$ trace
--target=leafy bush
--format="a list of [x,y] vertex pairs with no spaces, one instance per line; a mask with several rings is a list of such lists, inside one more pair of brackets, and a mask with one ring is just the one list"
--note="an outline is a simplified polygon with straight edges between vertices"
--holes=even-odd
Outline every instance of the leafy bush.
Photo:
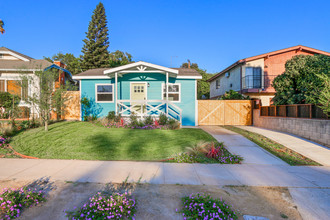
[[17,218],[20,216],[23,209],[29,207],[33,205],[37,205],[41,202],[47,201],[44,197],[44,193],[41,191],[37,192],[25,187],[24,188],[18,189],[17,190],[13,189],[4,189],[2,193],[0,195],[0,219],[12,219]]
[[217,219],[230,220],[234,220],[239,219],[235,211],[233,211],[231,206],[221,199],[214,199],[208,195],[198,193],[196,194],[192,194],[188,196],[182,198],[183,206],[182,210],[176,212],[182,213],[184,219]]
[[249,96],[244,96],[236,91],[232,90],[228,90],[230,91],[226,91],[226,93],[219,99],[224,100],[248,100],[250,99]]
[[152,116],[147,116],[146,118],[145,116],[144,123],[146,125],[153,125],[154,122]]
[[84,204],[82,208],[76,211],[72,212],[67,212],[68,219],[126,219],[134,219],[135,214],[136,210],[136,203],[134,199],[127,193],[121,194],[117,193],[113,195],[105,195],[98,192],[96,195],[89,199],[89,202]]
[[158,121],[159,125],[166,125],[168,121],[168,117],[163,113],[162,112],[159,116],[159,120]]
[[138,122],[137,115],[133,112],[132,112],[129,117],[130,119],[130,124],[128,124],[132,127],[137,127],[139,124],[139,120]]
[[8,108],[12,107],[13,103],[13,97],[14,99],[14,104],[17,105],[20,101],[20,97],[16,95],[13,95],[8,92],[0,92],[0,107]]

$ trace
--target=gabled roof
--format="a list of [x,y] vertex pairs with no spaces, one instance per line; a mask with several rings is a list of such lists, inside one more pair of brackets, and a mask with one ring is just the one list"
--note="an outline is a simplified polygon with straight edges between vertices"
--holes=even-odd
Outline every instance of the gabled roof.
[[73,76],[74,79],[93,78],[102,78],[106,79],[110,77],[107,75],[113,73],[117,72],[120,73],[124,71],[124,72],[129,73],[138,72],[136,73],[142,72],[140,73],[146,72],[146,71],[151,73],[153,72],[157,72],[157,70],[160,72],[168,72],[177,77],[178,78],[197,79],[201,79],[202,77],[195,69],[185,68],[169,68],[149,63],[141,61],[135,63],[129,64],[123,66],[112,68],[103,68],[91,69],[78,74]]
[[29,70],[43,69],[53,64],[46,60],[34,60],[34,59],[30,61],[12,60],[0,60],[0,70],[5,70],[9,71],[14,70],[20,70],[24,69]]
[[328,52],[319,50],[301,45],[296,45],[298,46],[295,46],[279,50],[267,53],[262,54],[260,55],[254,56],[239,60],[223,70],[217,74],[213,76],[209,79],[206,81],[210,82],[217,78],[221,75],[225,73],[231,69],[239,65],[240,64],[251,61],[267,57],[283,53],[295,50],[301,50],[311,52],[315,54],[321,54],[325,55],[330,56],[330,53]]
[[33,60],[33,58],[26,55],[22,54],[18,52],[5,47],[0,47],[0,53],[4,52],[16,57],[25,61]]

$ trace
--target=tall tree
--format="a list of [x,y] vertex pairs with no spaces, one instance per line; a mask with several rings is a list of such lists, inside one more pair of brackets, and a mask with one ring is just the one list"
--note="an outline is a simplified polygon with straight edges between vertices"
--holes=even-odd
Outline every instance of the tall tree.
[[82,56],[82,61],[81,66],[83,71],[94,68],[101,68],[109,66],[109,54],[108,50],[109,44],[108,32],[107,21],[104,5],[100,2],[97,6],[93,13],[92,18],[89,24],[88,31],[86,34],[86,39],[83,40],[84,44],[82,51],[83,55]]
[[4,27],[4,23],[0,18],[0,33],[3,34],[5,33],[5,31],[3,27]]
[[312,56],[308,55],[297,55],[291,59],[286,62],[285,67],[285,72],[275,78],[272,85],[276,91],[273,101],[275,105],[288,104],[319,104],[319,96],[325,85],[325,78],[321,78],[317,75],[322,74],[326,76],[330,76],[330,56],[322,55],[316,55]]
[[115,67],[125,65],[133,62],[132,59],[132,55],[126,52],[124,52],[117,50],[117,51],[110,53],[109,59],[110,65],[109,67]]
[[[206,81],[209,77],[210,79],[211,74],[206,73],[206,70],[200,69],[197,63],[192,63],[189,67],[196,70],[202,75],[202,79],[198,79],[197,82],[197,97],[198,99],[202,99],[205,98],[205,99],[209,98],[209,92],[210,86],[208,82]],[[189,66],[189,64],[187,63],[183,63],[181,66],[181,68],[188,68]]]
[[78,74],[78,73],[82,72],[81,67],[80,59],[72,54],[71,53],[67,53],[63,54],[64,53],[60,52],[50,57],[43,57],[50,62],[57,61],[55,60],[61,61],[67,65],[66,69],[72,73],[72,75]]

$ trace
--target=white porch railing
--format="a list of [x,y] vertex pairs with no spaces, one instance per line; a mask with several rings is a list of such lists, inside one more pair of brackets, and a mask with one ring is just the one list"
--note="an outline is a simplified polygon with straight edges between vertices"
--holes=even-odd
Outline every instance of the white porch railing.
[[118,111],[117,113],[122,115],[123,116],[128,116],[132,113],[135,113],[137,116],[142,118],[150,115],[153,116],[158,116],[162,113],[167,115],[169,117],[180,121],[181,125],[182,123],[182,109],[170,101],[166,100],[117,100]]

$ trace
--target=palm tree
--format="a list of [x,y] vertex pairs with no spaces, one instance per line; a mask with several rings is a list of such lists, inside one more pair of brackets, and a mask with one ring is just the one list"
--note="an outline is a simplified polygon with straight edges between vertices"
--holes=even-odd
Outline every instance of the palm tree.
[[4,22],[0,19],[0,32],[2,35],[5,31],[3,27],[4,26]]

